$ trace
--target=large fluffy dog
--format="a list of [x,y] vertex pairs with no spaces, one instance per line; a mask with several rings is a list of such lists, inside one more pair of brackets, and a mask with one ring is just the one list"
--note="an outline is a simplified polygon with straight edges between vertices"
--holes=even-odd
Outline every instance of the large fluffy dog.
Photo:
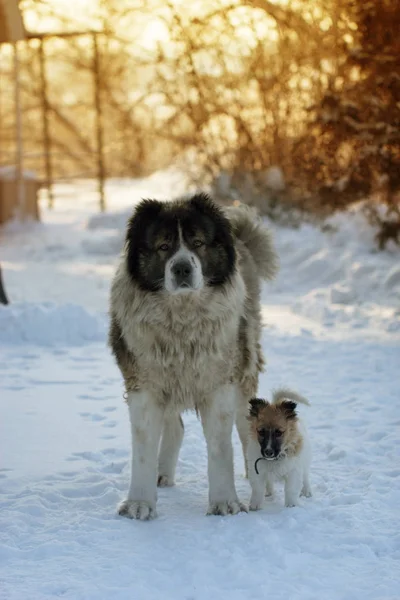
[[231,435],[235,418],[245,452],[248,438],[248,400],[256,394],[259,373],[264,365],[260,345],[261,326],[260,313],[260,278],[271,278],[276,270],[276,259],[269,233],[246,207],[221,209],[203,193],[192,197],[168,202],[145,200],[138,205],[128,224],[124,253],[112,284],[110,314],[110,344],[125,381],[131,425],[132,443],[131,481],[127,499],[120,504],[119,513],[128,517],[145,520],[156,516],[157,485],[173,485],[177,459],[183,436],[182,410],[196,409],[201,417],[208,450],[209,514],[234,514],[243,509],[235,491]]

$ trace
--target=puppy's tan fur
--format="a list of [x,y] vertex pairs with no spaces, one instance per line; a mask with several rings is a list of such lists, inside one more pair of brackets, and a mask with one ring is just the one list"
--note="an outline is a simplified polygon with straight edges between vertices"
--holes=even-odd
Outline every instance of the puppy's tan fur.
[[282,441],[282,449],[289,458],[300,454],[303,446],[303,437],[301,432],[298,427],[298,419],[297,415],[293,418],[288,418],[288,413],[284,405],[285,396],[281,396],[272,404],[267,404],[258,412],[257,416],[249,416],[250,426],[250,434],[254,441],[258,442],[258,432],[261,428],[274,429],[278,429],[283,432]]

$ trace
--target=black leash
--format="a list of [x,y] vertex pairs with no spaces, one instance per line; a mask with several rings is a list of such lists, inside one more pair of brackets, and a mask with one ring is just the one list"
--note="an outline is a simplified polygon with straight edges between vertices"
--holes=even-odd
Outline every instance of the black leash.
[[255,462],[254,467],[257,474],[259,474],[259,472],[257,468],[257,463],[261,460],[267,460],[263,457],[258,458]]

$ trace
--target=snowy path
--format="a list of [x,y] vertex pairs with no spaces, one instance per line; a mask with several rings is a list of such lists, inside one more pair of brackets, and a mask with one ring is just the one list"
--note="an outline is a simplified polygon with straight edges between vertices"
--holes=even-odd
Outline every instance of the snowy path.
[[[268,395],[272,388],[285,383],[309,397],[313,406],[300,409],[308,423],[314,450],[312,473],[313,496],[294,509],[283,509],[281,490],[262,512],[228,517],[204,517],[207,505],[206,451],[201,426],[194,415],[185,415],[185,438],[179,462],[176,488],[159,490],[158,520],[147,523],[129,521],[115,515],[116,504],[126,493],[129,477],[129,432],[120,376],[106,347],[103,327],[108,281],[116,255],[104,243],[104,231],[84,229],[85,207],[68,221],[60,208],[49,225],[0,234],[0,252],[11,297],[39,302],[49,299],[58,303],[50,308],[32,304],[0,310],[0,600],[38,600],[61,597],[72,600],[264,600],[272,596],[277,600],[398,600],[400,596],[400,415],[399,392],[400,351],[396,286],[388,294],[368,293],[367,282],[352,291],[366,294],[365,303],[331,303],[332,289],[349,287],[357,260],[353,251],[342,279],[333,277],[337,248],[316,232],[312,240],[307,232],[279,232],[284,275],[273,290],[265,289],[263,314],[266,322],[263,343],[269,366],[260,383],[260,395]],[[307,260],[313,262],[325,243],[325,271],[314,266],[303,281],[295,259],[299,243],[309,251]],[[399,255],[365,256],[365,263],[379,265],[370,277],[386,279],[388,271],[397,272]],[[251,491],[245,479],[239,441],[235,432],[236,479],[240,497],[247,502]],[[52,331],[46,331],[41,316],[50,310]],[[82,323],[67,336],[71,315]],[[12,317],[20,309],[19,327]],[[94,277],[88,277],[84,265],[89,265]],[[64,304],[73,300],[80,311]],[[351,254],[349,247],[342,249],[342,256]]]
[[[306,410],[315,452],[312,474],[314,497],[296,509],[283,509],[281,496],[267,503],[264,512],[228,518],[204,517],[207,502],[206,453],[200,425],[192,414],[185,417],[186,431],[175,488],[159,491],[159,520],[149,523],[132,522],[115,516],[115,505],[127,490],[129,474],[129,435],[119,376],[107,352],[99,344],[62,352],[32,349],[21,352],[2,349],[2,398],[7,397],[7,408],[2,401],[1,542],[1,597],[13,600],[64,597],[74,599],[148,599],[265,598],[272,594],[276,598],[377,600],[398,598],[400,581],[400,544],[399,531],[400,475],[398,383],[399,352],[390,346],[316,341],[265,332],[271,376],[264,375],[260,388],[264,392],[285,379],[312,398],[313,406]],[[239,441],[235,438],[238,490],[243,499],[249,500],[249,487],[244,477]]]

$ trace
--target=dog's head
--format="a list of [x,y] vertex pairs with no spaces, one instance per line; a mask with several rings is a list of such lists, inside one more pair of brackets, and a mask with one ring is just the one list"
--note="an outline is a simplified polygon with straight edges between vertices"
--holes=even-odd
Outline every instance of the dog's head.
[[205,194],[198,194],[188,199],[169,202],[162,202],[155,200],[143,200],[137,207],[128,224],[126,240],[128,270],[133,280],[144,290],[155,292],[163,290],[172,294],[188,293],[198,291],[207,286],[220,286],[229,280],[235,270],[236,256],[233,236],[230,224],[220,208]]
[[302,439],[298,429],[298,419],[296,411],[297,403],[288,399],[281,399],[279,402],[271,404],[267,401],[262,399],[255,398],[250,401],[250,407],[248,419],[250,422],[250,433],[254,440],[259,443],[261,456],[268,460],[275,460],[289,455],[293,456],[300,451],[302,443]]

